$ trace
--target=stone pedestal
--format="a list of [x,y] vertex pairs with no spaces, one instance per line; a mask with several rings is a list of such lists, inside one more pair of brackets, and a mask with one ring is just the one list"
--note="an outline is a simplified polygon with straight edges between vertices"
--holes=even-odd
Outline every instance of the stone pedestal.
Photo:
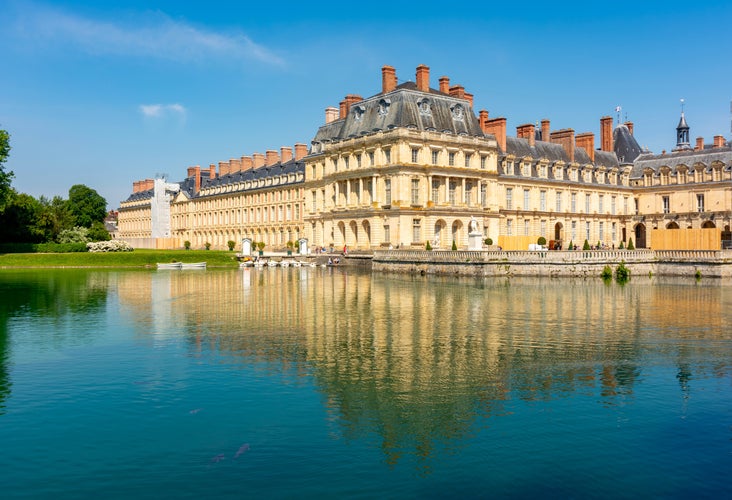
[[483,242],[482,233],[478,232],[473,232],[468,234],[468,250],[473,251],[477,251],[482,250],[482,244]]

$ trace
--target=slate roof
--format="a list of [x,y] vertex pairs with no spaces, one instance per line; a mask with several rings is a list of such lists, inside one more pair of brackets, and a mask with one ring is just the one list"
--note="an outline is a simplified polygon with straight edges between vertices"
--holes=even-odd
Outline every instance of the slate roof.
[[628,128],[625,124],[619,124],[613,131],[613,148],[618,160],[620,164],[632,164],[638,156],[644,152]]
[[[529,139],[513,137],[506,137],[506,149],[504,156],[509,154],[518,157],[532,157],[534,160],[545,159],[551,163],[562,161],[566,163],[570,162],[569,156],[562,145],[554,143],[541,141],[536,141],[533,147],[529,145]],[[600,166],[609,167],[618,167],[618,162],[615,153],[596,150],[594,164]],[[575,162],[582,164],[593,163],[584,148],[575,147]]]
[[154,189],[149,190],[141,191],[133,193],[124,201],[128,202],[141,201],[148,200],[152,198],[154,194]]
[[657,175],[661,167],[669,167],[671,170],[670,174],[675,175],[679,166],[683,165],[691,169],[698,163],[704,165],[705,169],[709,170],[714,162],[723,162],[725,171],[732,169],[732,148],[729,143],[720,148],[707,148],[697,151],[683,151],[657,155],[650,153],[643,154],[636,159],[631,174],[631,179],[642,178],[645,169],[651,168]]
[[378,94],[351,105],[346,117],[321,126],[313,139],[314,143],[338,141],[396,128],[409,128],[426,131],[448,132],[457,135],[463,135],[485,137],[471,106],[467,100],[447,95],[435,89],[424,92],[417,90],[415,82],[407,82],[400,85],[394,90],[385,94]]

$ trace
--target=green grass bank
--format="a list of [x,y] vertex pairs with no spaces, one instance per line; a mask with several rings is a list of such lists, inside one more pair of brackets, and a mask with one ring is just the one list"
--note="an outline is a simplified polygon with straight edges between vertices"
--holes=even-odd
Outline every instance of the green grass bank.
[[75,268],[79,267],[94,268],[126,268],[155,267],[157,263],[178,262],[189,263],[207,261],[207,267],[228,268],[234,268],[239,267],[234,252],[210,250],[146,250],[140,249],[130,252],[90,253],[14,253],[0,254],[0,268]]

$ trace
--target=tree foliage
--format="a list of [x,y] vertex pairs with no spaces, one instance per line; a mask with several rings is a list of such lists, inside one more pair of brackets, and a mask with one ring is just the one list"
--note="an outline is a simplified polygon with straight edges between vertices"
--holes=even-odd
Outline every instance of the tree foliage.
[[93,189],[82,184],[78,184],[71,187],[69,191],[68,207],[73,217],[74,225],[83,227],[90,228],[94,222],[103,222],[107,214],[106,205],[106,200]]
[[12,196],[11,182],[14,175],[12,171],[6,171],[4,165],[9,155],[10,149],[10,137],[7,131],[0,129],[0,213],[2,213]]
[[29,195],[22,193],[18,194],[11,188],[10,193],[9,200],[0,218],[0,223],[2,226],[2,231],[0,231],[0,241],[11,243],[36,243],[44,241],[44,236],[42,231],[38,229],[36,222],[42,210],[40,203],[36,199]]

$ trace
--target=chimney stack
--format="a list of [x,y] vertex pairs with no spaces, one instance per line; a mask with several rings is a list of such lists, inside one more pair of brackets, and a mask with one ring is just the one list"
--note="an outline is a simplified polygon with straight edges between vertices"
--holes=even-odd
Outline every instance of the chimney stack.
[[699,151],[704,149],[704,141],[703,137],[697,137],[696,140],[696,144],[694,149],[695,151]]
[[391,66],[386,65],[382,67],[382,93],[387,93],[392,91],[396,89],[397,83],[397,79],[396,75],[395,68]]
[[715,135],[713,141],[714,148],[720,148],[725,146],[725,143],[724,136],[720,135]]
[[275,150],[267,150],[266,152],[266,156],[265,165],[267,166],[271,166],[279,162],[279,155],[277,151]]
[[241,171],[241,160],[239,159],[230,159],[229,162],[231,167],[230,168],[230,173],[236,173]]
[[634,126],[633,122],[629,121],[626,121],[624,124],[626,125],[631,135],[633,135],[634,131]]
[[489,117],[489,112],[484,109],[479,111],[479,125],[483,133],[487,133],[486,128]]
[[133,191],[131,192],[135,193],[139,192],[139,181],[133,181]]
[[501,117],[501,118],[490,119],[486,121],[485,128],[485,133],[494,135],[502,151],[506,151],[506,118]]
[[600,148],[602,151],[611,152],[613,151],[613,134],[612,125],[613,119],[609,116],[605,116],[600,118],[600,136],[601,134],[600,141],[601,141]]
[[300,143],[296,143],[294,147],[295,149],[295,160],[299,160],[307,156],[308,152],[308,148],[306,144]]
[[535,147],[535,134],[536,130],[534,124],[528,123],[529,124],[520,125],[516,127],[516,134],[518,138],[528,139],[529,147]]
[[287,147],[283,146],[280,150],[280,155],[281,163],[285,163],[291,161],[293,157],[293,152],[291,147]]
[[230,164],[227,162],[223,161],[219,161],[218,166],[219,177],[230,173]]
[[339,119],[344,119],[347,114],[347,110],[346,101],[344,98],[339,104]]
[[196,167],[192,167],[193,171],[194,183],[194,193],[198,193],[200,191],[201,183],[201,167],[198,165],[194,166]]
[[152,179],[145,179],[144,184],[143,190],[146,191],[154,188],[154,180]]
[[253,162],[252,157],[248,156],[243,156],[241,157],[241,161],[242,171],[244,171],[249,170],[253,168]]
[[573,163],[575,160],[574,154],[575,144],[575,135],[573,129],[563,129],[551,133],[550,138],[551,142],[562,145],[569,158],[569,162]]
[[329,107],[325,108],[325,124],[330,123],[338,119],[339,117],[339,109],[331,106],[332,107]]
[[419,91],[425,92],[429,92],[429,67],[421,63],[416,69],[416,84]]
[[189,178],[194,176],[195,174],[195,167],[188,167],[187,172],[187,177]]
[[210,164],[209,171],[209,179],[212,180],[216,178],[216,165],[214,164]]
[[256,152],[252,154],[253,162],[253,166],[254,168],[258,168],[264,166],[265,162],[264,154],[260,153],[256,153]]
[[439,78],[439,91],[445,94],[449,94],[450,88],[450,81],[449,77],[445,76],[443,76]]
[[466,98],[465,97],[465,91],[463,86],[461,85],[456,85],[449,88],[449,95],[455,97],[462,99]]
[[594,163],[595,159],[594,136],[593,132],[585,132],[577,135],[575,139],[576,146],[584,149],[587,153],[590,159],[590,161]]
[[550,140],[550,120],[548,119],[545,119],[541,120],[541,140],[545,142],[549,142]]
[[471,93],[467,93],[467,92],[463,95],[465,95],[465,99],[468,100],[469,103],[471,107],[473,107],[474,97],[475,96]]

